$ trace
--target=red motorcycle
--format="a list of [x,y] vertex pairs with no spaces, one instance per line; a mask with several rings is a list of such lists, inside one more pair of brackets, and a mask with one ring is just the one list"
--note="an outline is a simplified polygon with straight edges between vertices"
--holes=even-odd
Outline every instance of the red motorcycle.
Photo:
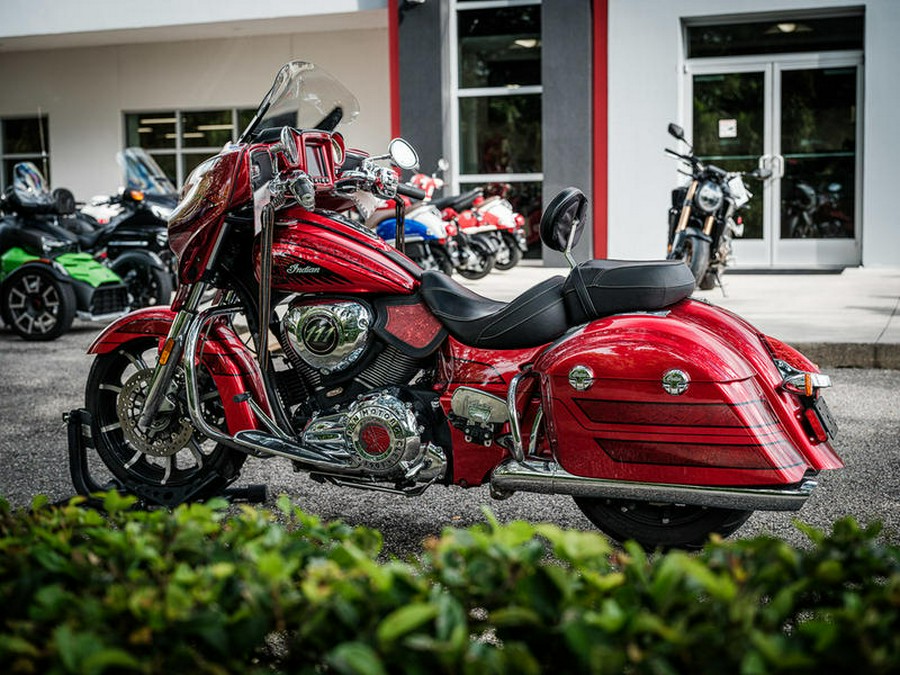
[[[461,273],[469,279],[483,278],[492,268],[504,271],[511,269],[519,263],[527,249],[526,237],[524,228],[525,218],[515,211],[506,197],[511,187],[507,184],[493,184],[488,186],[492,193],[485,195],[485,188],[474,188],[462,194],[446,196],[431,201],[432,205],[441,211],[443,218],[465,236],[472,239],[485,241],[493,257],[493,263],[481,275]],[[423,190],[430,200],[435,190],[443,187],[445,182],[435,174],[429,175],[419,173],[410,178],[410,184]],[[445,171],[450,165],[442,158],[438,165],[439,171]]]
[[[393,198],[405,190],[387,161],[404,170],[417,166],[415,151],[403,140],[392,140],[389,154],[375,157],[347,151],[336,125],[357,115],[355,98],[321,70],[305,62],[285,64],[240,140],[196,167],[169,222],[170,243],[179,263],[180,285],[171,307],[139,309],[109,326],[88,349],[96,356],[85,388],[94,445],[113,474],[146,500],[169,504],[217,495],[236,478],[246,457],[283,457],[316,481],[416,496],[435,483],[471,487],[488,483],[498,499],[522,491],[572,496],[592,522],[617,539],[634,538],[646,546],[699,546],[713,531],[727,536],[755,510],[798,510],[810,494],[819,471],[843,466],[829,442],[835,428],[819,390],[831,383],[802,355],[722,309],[689,299],[695,280],[683,262],[571,261],[571,250],[583,230],[587,199],[574,187],[559,193],[542,216],[543,243],[565,254],[574,268],[525,291],[508,304],[479,296],[437,271],[424,271],[357,222],[340,214],[355,204]],[[201,302],[209,288],[219,289],[211,303]]]

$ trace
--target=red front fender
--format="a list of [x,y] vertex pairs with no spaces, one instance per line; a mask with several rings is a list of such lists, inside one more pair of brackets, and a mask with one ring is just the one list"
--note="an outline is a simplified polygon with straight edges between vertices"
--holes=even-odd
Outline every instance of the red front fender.
[[[214,321],[201,346],[203,364],[212,376],[224,407],[228,431],[232,435],[241,430],[260,428],[256,418],[247,402],[235,402],[235,397],[250,392],[266,412],[270,412],[261,374],[255,360],[238,337],[224,321]],[[123,345],[138,339],[156,338],[160,347],[167,336],[176,313],[168,307],[147,307],[130,313],[109,324],[97,337],[88,348],[88,354],[109,354]]]

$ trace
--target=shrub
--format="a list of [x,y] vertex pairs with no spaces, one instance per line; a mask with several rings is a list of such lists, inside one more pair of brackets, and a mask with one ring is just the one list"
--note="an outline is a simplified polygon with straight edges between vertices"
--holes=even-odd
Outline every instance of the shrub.
[[375,673],[504,672],[802,672],[822,669],[887,672],[900,668],[900,556],[897,548],[879,542],[877,525],[862,528],[850,519],[838,521],[829,534],[801,525],[812,544],[798,550],[773,537],[711,543],[699,554],[646,555],[636,544],[614,549],[602,535],[516,521],[502,526],[489,513],[487,525],[445,531],[439,539],[429,540],[419,560],[377,562],[382,540],[375,530],[319,521],[280,498],[278,514],[243,506],[229,512],[224,501],[180,506],[173,511],[133,511],[131,499],[110,492],[104,496],[105,515],[83,507],[78,499],[58,508],[37,499],[31,511],[14,512],[0,500],[0,668],[3,672],[144,673],[307,672]]

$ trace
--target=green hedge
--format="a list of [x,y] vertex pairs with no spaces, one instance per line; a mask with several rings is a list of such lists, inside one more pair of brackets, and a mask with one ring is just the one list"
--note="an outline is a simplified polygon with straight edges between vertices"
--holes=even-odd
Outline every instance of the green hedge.
[[557,672],[638,673],[897,672],[900,667],[900,560],[897,548],[879,541],[877,525],[863,529],[850,519],[837,522],[829,535],[799,524],[812,542],[798,550],[773,537],[710,543],[700,554],[647,555],[636,545],[615,548],[601,535],[521,522],[499,525],[489,513],[487,526],[446,530],[440,539],[429,540],[418,560],[378,562],[381,535],[369,529],[319,521],[279,499],[279,514],[241,506],[237,515],[221,501],[148,512],[131,510],[132,500],[108,493],[103,514],[73,502],[58,508],[37,499],[32,510],[14,512],[0,499],[0,672],[64,673],[139,672],[153,673],[302,672],[379,673],[518,673]]

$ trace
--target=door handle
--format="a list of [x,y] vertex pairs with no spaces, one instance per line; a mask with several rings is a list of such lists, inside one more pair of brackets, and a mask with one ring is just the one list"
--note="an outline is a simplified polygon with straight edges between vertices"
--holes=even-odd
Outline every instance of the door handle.
[[783,156],[779,154],[773,156],[772,160],[773,170],[773,177],[778,179],[783,178],[785,171],[785,160]]
[[759,157],[758,164],[758,169],[763,170],[771,169],[772,155],[764,154]]

